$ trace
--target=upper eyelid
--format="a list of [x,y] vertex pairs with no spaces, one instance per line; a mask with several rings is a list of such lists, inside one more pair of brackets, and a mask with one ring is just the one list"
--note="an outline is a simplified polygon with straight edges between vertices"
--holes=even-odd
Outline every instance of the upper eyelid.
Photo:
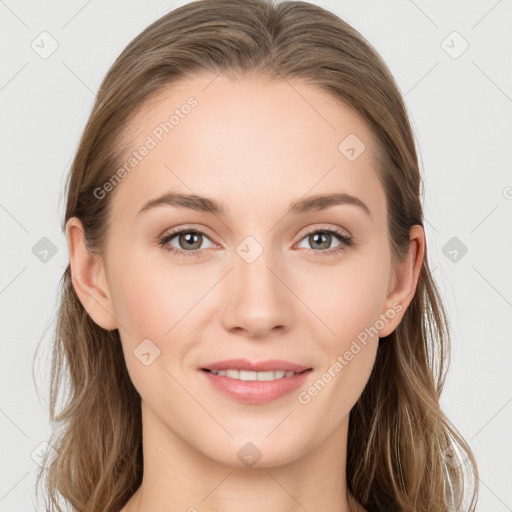
[[315,226],[307,229],[305,233],[304,232],[301,239],[311,233],[319,231],[343,231],[344,236],[348,237],[352,236],[350,232],[346,229],[339,226],[330,225],[329,227],[315,227]]
[[187,232],[192,231],[207,235],[210,237],[213,236],[209,234],[210,229],[201,227],[200,228],[192,226],[185,225],[175,228],[171,228],[168,230],[164,231],[164,233],[160,236],[163,237],[179,234],[183,232]]

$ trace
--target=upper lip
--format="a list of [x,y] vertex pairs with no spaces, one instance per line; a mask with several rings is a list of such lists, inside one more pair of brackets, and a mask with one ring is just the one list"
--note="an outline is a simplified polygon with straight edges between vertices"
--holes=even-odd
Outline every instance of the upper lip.
[[279,371],[277,370],[291,371],[299,373],[312,368],[283,360],[270,360],[255,362],[250,361],[246,359],[230,359],[208,364],[200,368],[204,370],[218,370],[237,369],[247,371],[253,371],[257,372],[262,371]]

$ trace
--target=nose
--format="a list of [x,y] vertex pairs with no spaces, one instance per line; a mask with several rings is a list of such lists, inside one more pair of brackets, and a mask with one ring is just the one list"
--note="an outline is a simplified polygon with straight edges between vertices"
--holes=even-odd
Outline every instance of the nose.
[[233,267],[224,280],[225,307],[223,313],[223,322],[226,329],[232,332],[240,332],[252,338],[265,338],[274,331],[283,332],[289,329],[293,320],[293,294],[286,285],[286,277],[282,268],[273,261],[269,250],[264,250],[255,261],[249,262],[237,254],[234,255]]

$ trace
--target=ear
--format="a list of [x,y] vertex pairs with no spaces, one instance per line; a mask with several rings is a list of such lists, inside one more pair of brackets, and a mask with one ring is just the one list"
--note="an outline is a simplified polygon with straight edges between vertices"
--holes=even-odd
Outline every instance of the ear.
[[[385,337],[392,333],[399,324],[415,294],[417,284],[422,266],[425,253],[425,235],[422,226],[418,225],[413,225],[410,230],[409,237],[409,247],[408,252],[405,258],[392,273],[389,284],[387,297],[381,312],[381,319],[384,315],[387,320],[384,326],[379,332],[379,337]],[[390,315],[393,310],[394,316]]]
[[118,325],[114,315],[111,298],[106,279],[103,260],[99,255],[89,252],[85,243],[83,226],[78,218],[72,216],[66,224],[66,233],[71,270],[72,281],[73,287],[80,301],[94,322],[106,330],[116,329]]

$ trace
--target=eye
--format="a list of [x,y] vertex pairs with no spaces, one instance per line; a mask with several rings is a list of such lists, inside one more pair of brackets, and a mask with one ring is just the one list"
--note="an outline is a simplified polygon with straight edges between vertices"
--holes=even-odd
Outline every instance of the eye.
[[[182,228],[166,234],[159,240],[158,245],[169,252],[185,256],[201,256],[206,248],[210,248],[214,245],[205,233],[199,230],[188,228]],[[324,256],[332,255],[342,251],[355,244],[352,237],[337,229],[317,229],[309,230],[301,240],[306,240],[312,247],[313,252],[315,256],[321,255]],[[333,239],[339,241],[338,245],[330,249]],[[201,248],[202,243],[206,240],[211,244]]]
[[[309,243],[312,249],[319,249],[314,251],[316,256],[319,255],[331,255],[342,251],[347,247],[351,247],[354,243],[352,237],[336,229],[312,229],[300,241],[304,240]],[[330,247],[334,239],[338,239],[339,244],[333,248]]]
[[[200,250],[203,240],[209,240],[206,234],[198,230],[188,228],[184,228],[172,232],[165,235],[160,239],[159,244],[161,246],[167,251],[186,256],[200,256],[204,248]],[[177,247],[169,242],[176,239],[175,243],[178,245]],[[211,245],[206,247],[206,248],[214,246],[213,245],[210,240]]]

